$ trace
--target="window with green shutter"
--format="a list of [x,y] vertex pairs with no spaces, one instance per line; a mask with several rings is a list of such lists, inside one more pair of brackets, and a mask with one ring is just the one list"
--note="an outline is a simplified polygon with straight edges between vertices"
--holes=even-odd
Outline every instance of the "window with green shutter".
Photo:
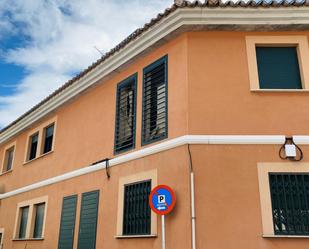
[[42,233],[44,222],[45,207],[45,203],[39,203],[41,204],[37,204],[34,206],[35,210],[35,221],[34,225],[33,238],[42,238]]
[[269,173],[269,178],[271,198],[274,229],[275,235],[303,236],[301,235],[309,236],[309,174],[301,173],[296,174],[294,173]]
[[21,239],[26,238],[26,234],[28,218],[29,210],[29,206],[25,206],[27,207],[22,207],[20,210],[20,220],[19,231],[18,238]]
[[123,222],[123,235],[149,235],[151,232],[151,213],[149,205],[149,195],[151,191],[151,179],[146,181],[136,183],[128,184],[124,186],[124,199]]
[[260,89],[302,89],[302,84],[301,80],[299,64],[298,60],[297,47],[273,47],[257,46],[256,51],[258,71]]
[[95,249],[96,247],[97,220],[98,213],[99,197],[99,190],[95,191],[84,193],[82,195],[81,208],[80,219],[78,243],[78,249]]
[[168,106],[167,99],[168,95],[167,86],[167,78],[168,57],[164,55],[164,57],[155,62],[147,67],[143,71],[143,106],[142,129],[142,143],[143,145],[147,144],[166,138],[168,134]]
[[135,148],[135,136],[136,114],[136,99],[137,77],[137,73],[122,82],[118,84],[117,89],[116,112],[115,143],[115,153],[123,152]]
[[61,220],[60,225],[59,238],[58,245],[58,249],[73,249],[74,237],[75,223],[76,217],[77,199],[77,195],[71,195],[73,196],[68,196],[63,198],[62,207]]

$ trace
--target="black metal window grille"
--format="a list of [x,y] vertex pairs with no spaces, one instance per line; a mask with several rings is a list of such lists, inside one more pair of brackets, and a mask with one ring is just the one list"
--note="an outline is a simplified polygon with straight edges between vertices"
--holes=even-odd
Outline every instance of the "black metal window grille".
[[44,143],[43,154],[50,152],[52,149],[53,138],[54,132],[54,124],[51,125],[45,128],[45,130],[44,135],[45,133]]
[[37,133],[33,135],[30,138],[30,145],[29,156],[28,160],[32,160],[32,159],[36,158],[37,150],[38,142],[38,138],[39,134]]
[[151,233],[151,213],[150,208],[148,203],[149,197],[151,190],[151,180],[147,180],[149,181],[145,181],[137,183],[125,185],[124,194],[124,204],[123,227],[123,235],[146,235]]
[[117,85],[117,97],[116,116],[115,139],[115,153],[117,153],[132,149],[134,148],[135,144],[135,134],[136,112],[136,89],[137,75],[134,75]]
[[142,132],[142,144],[146,144],[166,138],[168,130],[167,123],[167,56],[165,56],[144,69],[143,100],[143,109]]
[[279,173],[269,173],[270,191],[271,195],[272,207],[273,220],[274,226],[274,231],[276,235],[309,235],[309,174],[301,174]]

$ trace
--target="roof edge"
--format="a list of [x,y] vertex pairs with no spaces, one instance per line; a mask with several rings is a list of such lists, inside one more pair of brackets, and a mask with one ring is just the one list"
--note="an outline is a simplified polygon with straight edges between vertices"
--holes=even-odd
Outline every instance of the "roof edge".
[[289,5],[288,7],[280,8],[237,8],[226,5],[222,8],[204,8],[200,1],[195,1],[195,5],[189,5],[186,0],[181,6],[174,5],[149,23],[145,25],[142,29],[138,29],[118,45],[93,64],[79,75],[69,81],[49,96],[18,119],[3,129],[0,133],[0,144],[4,143],[19,133],[61,106],[117,69],[136,57],[147,49],[153,46],[162,39],[176,30],[183,26],[189,27],[194,26],[217,27],[225,30],[229,26],[235,30],[235,25],[241,29],[250,26],[257,28],[260,27],[273,26],[290,29],[292,28],[305,29],[309,29],[309,8],[301,8]]

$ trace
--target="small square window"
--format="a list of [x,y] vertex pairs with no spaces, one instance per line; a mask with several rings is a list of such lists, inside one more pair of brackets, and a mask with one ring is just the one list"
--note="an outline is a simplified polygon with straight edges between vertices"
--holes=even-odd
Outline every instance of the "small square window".
[[271,47],[257,46],[256,49],[257,62],[259,79],[260,89],[302,89],[302,85],[299,66],[297,51],[297,47]]

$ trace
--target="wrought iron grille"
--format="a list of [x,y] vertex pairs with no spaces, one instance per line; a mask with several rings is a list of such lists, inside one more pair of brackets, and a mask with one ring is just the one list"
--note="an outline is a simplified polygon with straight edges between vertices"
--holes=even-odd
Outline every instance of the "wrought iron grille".
[[145,144],[162,139],[167,137],[167,57],[163,57],[163,58],[152,64],[145,69],[144,70],[143,100],[143,122],[142,138],[143,144]]
[[151,233],[151,213],[149,205],[148,206],[149,195],[151,191],[151,181],[150,180],[142,182],[126,185],[125,184],[124,195],[124,204],[123,227],[123,235],[146,235]]
[[301,174],[279,173],[269,173],[270,190],[271,194],[272,208],[274,228],[275,235],[309,235],[309,174]]
[[115,141],[115,152],[117,153],[125,151],[134,148],[135,142],[135,133],[136,99],[136,76],[133,76],[118,85],[117,90],[117,103],[116,118]]

